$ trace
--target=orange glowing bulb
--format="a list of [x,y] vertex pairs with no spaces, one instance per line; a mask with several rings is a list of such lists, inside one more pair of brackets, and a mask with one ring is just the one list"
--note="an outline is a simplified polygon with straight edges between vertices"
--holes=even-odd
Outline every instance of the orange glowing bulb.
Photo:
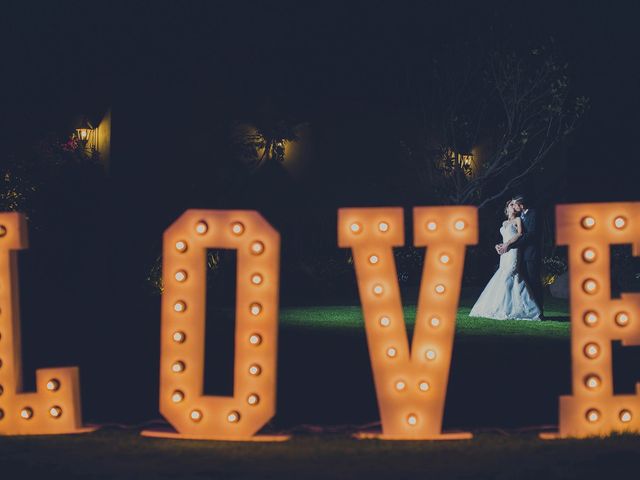
[[586,387],[590,389],[594,389],[599,387],[601,383],[601,382],[600,378],[596,375],[590,375],[586,377],[585,382]]
[[584,316],[584,323],[588,326],[593,326],[597,324],[599,319],[597,313],[596,313],[592,311],[588,311]]
[[617,217],[616,217],[614,221],[614,225],[616,229],[622,229],[626,226],[627,222],[625,218],[621,216]]
[[231,227],[232,231],[235,235],[240,235],[244,232],[245,228],[243,224],[239,222],[234,222]]
[[462,220],[459,220],[455,222],[454,226],[456,230],[461,231],[466,227],[466,223]]
[[175,391],[174,391],[171,397],[173,403],[179,403],[183,401],[184,399],[184,393],[181,391],[177,390]]
[[598,286],[597,282],[593,279],[588,279],[583,282],[583,288],[585,292],[589,294],[593,294],[597,292],[598,288]]
[[620,411],[619,416],[620,421],[624,423],[630,423],[633,417],[630,411],[625,409]]
[[600,352],[600,349],[598,345],[594,343],[587,343],[584,348],[584,352],[587,357],[591,359],[597,358]]
[[60,384],[59,380],[55,379],[52,379],[48,381],[46,385],[47,390],[54,392],[55,391],[59,390],[60,386]]
[[251,252],[255,255],[259,255],[263,253],[265,248],[263,243],[259,241],[257,241],[252,243],[251,248]]
[[180,373],[184,371],[185,370],[185,366],[184,362],[180,361],[178,361],[173,363],[171,368],[174,373]]
[[201,235],[205,234],[208,230],[208,226],[206,222],[202,221],[201,221],[197,223],[195,229],[197,234]]
[[600,418],[600,412],[596,409],[589,409],[586,414],[586,417],[589,422],[593,423],[597,422]]
[[596,223],[595,219],[591,216],[587,216],[582,219],[581,224],[585,229],[590,229],[594,227]]
[[590,248],[588,248],[583,251],[582,256],[585,262],[591,262],[595,261],[596,257],[596,251]]
[[62,414],[62,409],[58,406],[54,406],[49,409],[49,413],[51,417],[55,418],[59,418]]
[[185,332],[178,331],[176,332],[174,332],[173,337],[174,342],[178,343],[182,343],[185,341],[186,337],[187,336],[183,333]]
[[262,309],[262,306],[258,303],[253,303],[250,307],[250,312],[253,316],[257,316],[261,313]]
[[175,247],[177,251],[181,252],[185,252],[187,249],[187,244],[185,241],[181,240],[180,240],[175,243]]
[[616,314],[615,321],[618,326],[624,326],[628,325],[629,321],[629,315],[625,312],[620,312]]

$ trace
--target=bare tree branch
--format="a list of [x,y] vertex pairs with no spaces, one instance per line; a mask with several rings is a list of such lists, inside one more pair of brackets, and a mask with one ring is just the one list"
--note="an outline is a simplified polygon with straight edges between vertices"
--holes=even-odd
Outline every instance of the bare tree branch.
[[[544,165],[552,149],[575,128],[587,105],[587,99],[581,97],[569,101],[567,66],[560,63],[548,48],[539,48],[522,55],[511,53],[491,53],[475,63],[476,57],[466,63],[451,55],[456,61],[452,66],[443,60],[434,62],[432,105],[425,105],[426,96],[420,92],[420,109],[425,119],[427,109],[441,126],[441,131],[434,141],[427,142],[419,148],[406,148],[407,155],[422,173],[418,177],[424,187],[434,191],[439,199],[448,203],[475,203],[483,207],[497,200]],[[480,164],[471,172],[461,160],[460,153],[468,153],[479,142],[486,146]],[[503,185],[496,192],[495,184]]]

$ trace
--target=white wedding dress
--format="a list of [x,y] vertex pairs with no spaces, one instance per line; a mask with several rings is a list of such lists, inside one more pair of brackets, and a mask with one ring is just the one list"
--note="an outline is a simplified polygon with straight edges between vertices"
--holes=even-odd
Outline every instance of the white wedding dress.
[[[540,320],[540,310],[532,298],[528,288],[517,272],[518,260],[518,250],[514,248],[501,255],[499,268],[490,280],[471,310],[469,317],[482,317],[501,320],[511,319],[530,320]],[[517,228],[514,223],[505,222],[500,229],[502,236],[503,242],[507,242],[517,234]]]

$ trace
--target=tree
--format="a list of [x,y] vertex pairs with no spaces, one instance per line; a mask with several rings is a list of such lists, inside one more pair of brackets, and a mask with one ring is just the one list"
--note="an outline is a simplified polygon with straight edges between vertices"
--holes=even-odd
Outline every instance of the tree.
[[[104,173],[99,154],[95,148],[88,148],[75,137],[61,140],[51,133],[17,155],[8,155],[0,166],[0,208],[4,211],[17,211],[23,213],[30,222],[36,217],[36,221],[32,228],[38,230],[44,226],[55,209],[60,207],[60,201],[65,197],[81,204],[85,199],[79,197],[97,183],[103,182]],[[52,193],[52,198],[47,198],[47,193]]]
[[[402,145],[405,156],[417,171],[419,182],[433,192],[433,200],[453,204],[475,204],[481,207],[503,197],[543,167],[553,148],[574,130],[588,106],[588,99],[584,97],[570,98],[568,64],[561,62],[550,46],[528,50],[524,55],[513,52],[495,51],[487,55],[461,57],[450,52],[442,58],[434,59],[431,78],[426,82],[427,97],[423,88],[418,92],[422,125],[417,142],[403,141]],[[481,154],[476,151],[482,145]]]

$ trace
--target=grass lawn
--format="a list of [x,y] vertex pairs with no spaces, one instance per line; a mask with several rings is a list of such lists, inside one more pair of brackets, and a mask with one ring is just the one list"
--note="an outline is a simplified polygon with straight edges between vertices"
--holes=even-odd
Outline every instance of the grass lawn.
[[[360,306],[282,308],[278,382],[278,413],[267,429],[278,431],[309,432],[303,425],[324,426],[326,434],[297,433],[289,443],[273,444],[161,440],[140,437],[136,428],[122,429],[106,428],[95,433],[80,436],[0,438],[0,478],[191,479],[365,478],[484,479],[578,479],[629,478],[640,469],[640,436],[625,436],[577,441],[541,441],[536,438],[536,430],[557,422],[557,396],[570,392],[569,327],[566,302],[549,300],[545,314],[555,320],[542,322],[502,321],[468,318],[471,301],[461,301],[445,416],[445,429],[464,428],[475,432],[474,440],[454,442],[390,442],[353,440],[348,426],[375,422],[378,418]],[[406,322],[411,329],[416,306],[405,307]],[[620,381],[631,389],[638,375],[631,374]]]
[[[546,301],[545,310],[546,317],[550,319],[543,322],[510,320],[504,321],[468,317],[474,300],[462,298],[457,317],[457,336],[463,337],[479,335],[492,337],[499,336],[531,336],[539,338],[569,338],[569,318],[567,301],[550,298]],[[360,305],[356,306],[332,306],[289,308],[282,309],[280,316],[280,323],[283,328],[294,327],[298,328],[327,329],[334,330],[365,329]],[[407,326],[411,329],[415,323],[416,309],[415,305],[404,306],[404,315]]]
[[[468,317],[475,296],[462,297],[459,309],[444,424],[451,429],[473,426],[479,428],[510,428],[557,423],[557,396],[570,392],[570,362],[568,305],[566,301],[548,298],[544,314],[550,321],[503,321]],[[280,318],[281,328],[279,382],[279,406],[284,415],[282,419],[286,425],[305,423],[325,425],[352,423],[362,424],[377,420],[378,416],[362,314],[360,306],[320,306],[320,307],[282,308]],[[414,325],[416,305],[407,305],[404,310],[407,327],[411,333]],[[300,386],[293,390],[286,385]],[[311,403],[310,409],[300,407]],[[542,390],[536,385],[546,385]]]

